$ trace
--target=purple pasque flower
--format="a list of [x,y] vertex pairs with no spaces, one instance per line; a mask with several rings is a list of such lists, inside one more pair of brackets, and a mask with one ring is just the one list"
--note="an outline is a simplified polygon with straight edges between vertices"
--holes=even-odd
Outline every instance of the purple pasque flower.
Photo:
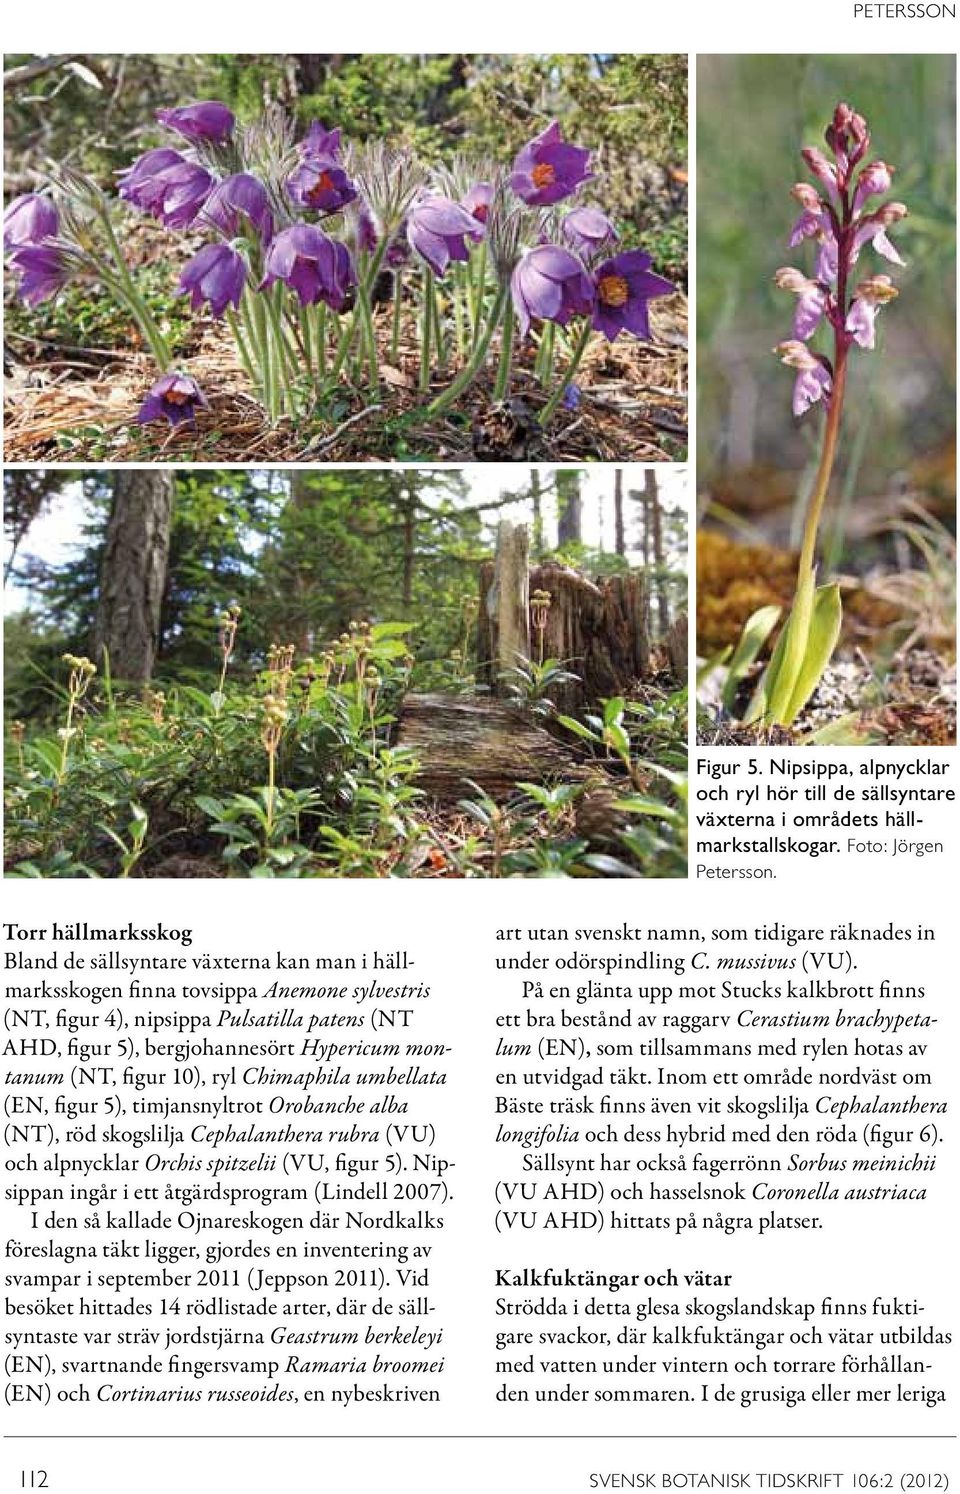
[[590,152],[563,140],[558,122],[553,120],[547,128],[519,151],[513,163],[510,180],[512,190],[530,206],[547,206],[572,195],[592,174],[589,169]]
[[859,346],[865,349],[873,349],[875,345],[875,327],[876,317],[881,307],[900,294],[887,275],[878,274],[862,281],[856,286],[853,299],[845,323],[845,329]]
[[226,177],[215,186],[204,204],[202,214],[203,221],[215,227],[227,238],[232,239],[242,234],[247,223],[264,242],[268,242],[273,235],[273,218],[265,185],[250,173],[238,173]]
[[461,205],[440,195],[424,196],[411,207],[407,222],[407,237],[410,245],[438,276],[442,276],[451,261],[468,261],[469,253],[465,240],[476,236],[477,219]]
[[55,240],[48,240],[42,243],[21,245],[10,255],[10,266],[18,278],[18,292],[25,305],[32,308],[55,295],[63,288],[70,278],[74,268],[74,261],[66,247]]
[[318,158],[339,164],[341,148],[341,130],[337,128],[327,130],[320,121],[315,120],[310,123],[306,137],[296,146],[301,159]]
[[477,242],[485,236],[488,217],[495,193],[494,183],[486,181],[479,181],[472,185],[461,199],[461,205],[476,221],[476,227],[471,235]]
[[28,245],[35,245],[56,237],[59,229],[59,217],[56,206],[50,197],[35,193],[29,193],[14,198],[4,213],[3,240],[5,249],[11,250]]
[[213,176],[201,166],[185,160],[181,165],[172,166],[160,173],[162,193],[158,207],[154,212],[155,216],[168,227],[176,229],[189,227],[194,222],[207,200],[215,184]]
[[548,320],[564,326],[576,315],[590,315],[594,310],[596,294],[593,282],[581,261],[569,249],[544,243],[528,250],[517,263],[511,278],[511,293],[522,336],[526,337],[533,319]]
[[195,412],[198,407],[206,407],[207,402],[195,380],[190,376],[179,371],[174,371],[162,375],[152,386],[143,402],[136,421],[141,424],[165,418],[173,428],[184,423],[195,423]]
[[410,246],[407,235],[407,224],[405,219],[399,226],[391,238],[385,254],[385,262],[388,267],[397,269],[402,267],[408,263],[410,256]]
[[295,204],[325,216],[340,212],[345,206],[357,197],[357,190],[342,167],[334,159],[315,156],[303,158],[299,167],[288,179],[286,184],[288,195]]
[[177,152],[160,149],[146,154],[124,175],[119,188],[120,196],[137,208],[150,214],[172,229],[191,226],[216,185],[213,176],[197,163],[189,161]]
[[816,279],[809,279],[800,271],[792,267],[783,267],[777,271],[774,279],[778,289],[786,290],[797,296],[797,305],[794,317],[793,333],[795,338],[806,341],[813,335],[825,315],[829,300],[829,293],[826,286]]
[[202,142],[223,143],[231,137],[235,124],[235,117],[229,108],[219,101],[205,100],[174,108],[164,108],[156,110],[156,118],[164,125],[189,141],[196,143]]
[[572,210],[563,217],[560,227],[561,234],[567,244],[576,252],[588,260],[618,240],[619,235],[610,219],[600,209],[584,206]]
[[307,224],[296,224],[279,232],[272,241],[265,255],[262,289],[268,288],[277,281],[282,281],[294,290],[304,306],[322,301],[336,311],[343,309],[348,292],[356,281],[347,247],[323,233],[318,226]]
[[668,280],[650,271],[651,257],[640,250],[629,250],[607,259],[595,269],[596,303],[593,315],[593,327],[612,342],[621,331],[626,331],[643,340],[650,339],[648,304],[651,299],[672,294],[676,288]]
[[225,242],[204,245],[192,258],[181,273],[177,294],[190,294],[193,311],[199,310],[204,301],[208,301],[214,317],[221,318],[228,305],[239,306],[247,275],[246,263],[242,254]]
[[155,213],[166,187],[160,179],[165,171],[172,167],[185,164],[185,157],[178,151],[170,147],[161,147],[148,151],[139,157],[125,170],[119,173],[118,195],[143,212]]
[[793,413],[799,419],[813,404],[828,397],[832,389],[832,372],[826,359],[812,352],[804,341],[789,340],[779,344],[775,351],[785,365],[797,370],[793,396]]
[[358,199],[356,213],[356,242],[358,251],[372,254],[376,249],[379,242],[379,235],[374,218],[367,203],[362,199]]

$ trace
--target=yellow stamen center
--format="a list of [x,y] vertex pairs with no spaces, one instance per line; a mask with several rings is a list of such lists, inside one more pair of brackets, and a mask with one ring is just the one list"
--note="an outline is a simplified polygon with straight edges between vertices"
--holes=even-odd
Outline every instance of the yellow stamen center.
[[627,280],[622,276],[613,274],[604,276],[598,282],[598,293],[601,300],[604,304],[615,308],[623,307],[629,301],[629,286]]
[[189,394],[173,389],[167,392],[164,397],[165,402],[178,406],[188,403],[189,399]]
[[535,187],[541,189],[553,185],[556,179],[556,172],[554,167],[548,163],[539,163],[533,169],[531,175]]

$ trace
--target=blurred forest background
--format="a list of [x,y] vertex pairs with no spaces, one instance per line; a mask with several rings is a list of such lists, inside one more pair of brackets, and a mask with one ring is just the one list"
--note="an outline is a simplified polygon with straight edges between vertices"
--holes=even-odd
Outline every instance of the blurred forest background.
[[816,458],[822,422],[791,418],[791,375],[776,364],[770,350],[789,333],[793,298],[775,289],[772,276],[781,264],[812,269],[810,246],[790,250],[787,237],[798,210],[789,193],[793,183],[807,178],[799,152],[804,145],[823,145],[823,131],[838,100],[847,100],[866,117],[872,132],[871,154],[897,167],[891,197],[907,204],[910,215],[893,236],[907,266],[893,271],[901,295],[879,325],[878,350],[852,358],[835,491],[839,501],[827,515],[825,537],[829,563],[862,573],[872,556],[867,538],[877,521],[895,512],[897,493],[919,498],[943,519],[954,513],[955,407],[955,60],[948,55],[703,56],[698,59],[698,224],[699,487],[704,511],[738,537],[785,547],[796,544],[807,484]]
[[228,103],[241,118],[256,115],[267,101],[279,101],[305,125],[315,117],[355,141],[377,136],[411,144],[428,160],[438,161],[458,152],[508,163],[518,148],[556,116],[567,136],[595,151],[604,183],[606,211],[623,218],[666,276],[682,282],[686,274],[687,57],[683,55],[252,54],[32,57],[13,55],[5,57],[5,168],[7,197],[33,189],[50,160],[91,171],[105,184],[138,153],[160,142],[163,133],[153,119],[155,108],[210,96]]
[[[217,637],[220,614],[233,603],[243,608],[236,660],[239,669],[260,670],[271,642],[295,641],[299,654],[312,652],[359,620],[412,622],[409,645],[416,659],[412,688],[448,689],[468,666],[476,622],[479,565],[492,553],[498,519],[506,517],[529,525],[533,560],[557,559],[598,578],[642,564],[651,572],[651,636],[662,637],[686,606],[687,512],[684,472],[628,467],[621,469],[449,469],[277,471],[181,471],[176,474],[158,637],[144,642],[156,655],[144,676],[213,688],[219,667]],[[144,471],[78,473],[10,471],[5,475],[5,679],[7,719],[42,720],[58,708],[58,693],[52,686],[63,651],[92,652],[100,594],[111,585],[104,567],[123,565],[124,556],[103,554],[111,508],[124,500],[124,483],[168,482],[167,474]]]

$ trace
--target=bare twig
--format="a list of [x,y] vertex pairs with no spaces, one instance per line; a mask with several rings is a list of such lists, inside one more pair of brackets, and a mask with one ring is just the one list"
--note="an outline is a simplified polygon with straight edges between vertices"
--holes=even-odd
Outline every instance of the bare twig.
[[4,72],[3,79],[4,90],[18,87],[50,72],[55,71],[80,58],[83,54],[58,54],[36,59],[31,62],[10,69]]
[[335,429],[331,435],[318,442],[310,442],[300,456],[305,457],[309,455],[318,455],[332,448],[347,430],[362,420],[376,413],[381,412],[383,408],[382,404],[375,404],[367,407],[351,416]]

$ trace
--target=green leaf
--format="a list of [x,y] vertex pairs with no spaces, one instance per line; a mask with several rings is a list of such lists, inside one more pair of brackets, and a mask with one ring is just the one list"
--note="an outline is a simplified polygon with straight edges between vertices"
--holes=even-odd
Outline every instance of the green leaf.
[[625,759],[629,758],[630,752],[630,743],[627,734],[619,724],[607,724],[604,728],[603,736],[606,743],[620,756]]
[[780,617],[782,609],[777,605],[768,605],[758,609],[747,619],[729,663],[727,676],[722,693],[722,704],[727,711],[732,710],[737,691],[744,675],[755,661]]
[[772,673],[767,690],[767,707],[765,718],[772,723],[787,724],[789,707],[796,687],[807,649],[814,602],[815,571],[812,567],[799,579],[793,605],[781,636],[782,647],[776,670]]
[[624,696],[608,698],[604,703],[603,710],[603,721],[605,726],[618,725],[624,713],[625,703]]
[[414,625],[410,623],[398,622],[387,622],[373,625],[371,632],[371,637],[375,643],[387,638],[401,637],[410,632]]
[[783,720],[784,725],[792,724],[813,693],[830,661],[840,633],[842,618],[842,606],[839,585],[835,582],[817,589],[814,597],[805,650]]
[[556,718],[560,724],[573,733],[584,740],[594,743],[598,741],[597,735],[577,720],[568,716],[561,715]]
[[850,712],[803,738],[804,745],[860,746],[881,744],[887,741],[887,734],[873,721],[859,712]]
[[698,687],[703,686],[717,669],[727,663],[731,656],[732,650],[728,644],[723,650],[707,659],[698,667],[696,675],[696,683]]
[[211,797],[204,795],[196,795],[195,802],[202,811],[209,816],[218,820],[222,819],[225,812],[225,806],[219,801]]

